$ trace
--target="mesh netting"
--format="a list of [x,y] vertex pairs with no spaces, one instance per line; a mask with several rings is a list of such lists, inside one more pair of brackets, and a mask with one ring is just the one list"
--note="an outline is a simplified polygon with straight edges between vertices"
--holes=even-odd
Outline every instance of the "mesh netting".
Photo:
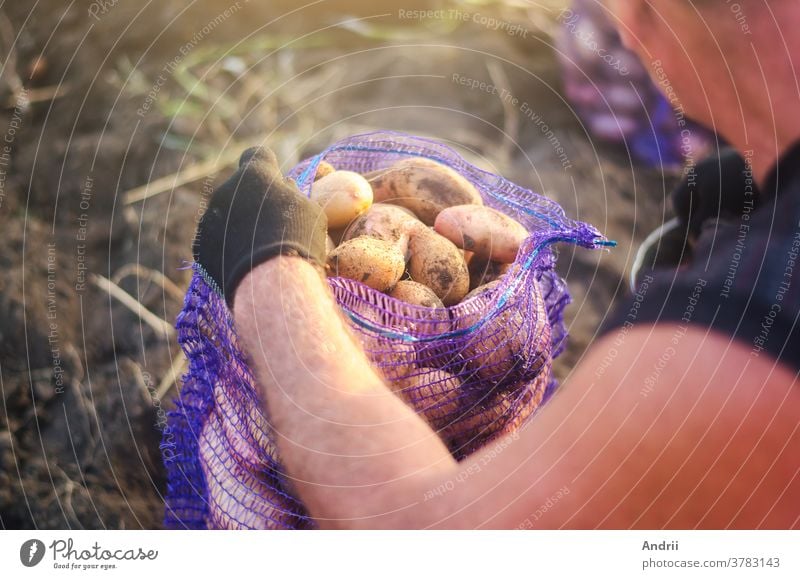
[[[330,289],[369,357],[393,391],[417,411],[439,434],[455,458],[461,459],[498,436],[515,431],[530,417],[556,385],[551,373],[552,359],[562,351],[567,333],[561,315],[570,298],[565,285],[554,269],[553,242],[567,242],[594,249],[607,243],[592,226],[570,220],[554,202],[468,163],[450,148],[431,140],[394,133],[382,132],[350,137],[301,163],[288,174],[307,195],[320,160],[326,160],[337,168],[367,173],[408,157],[427,157],[456,169],[477,187],[486,204],[518,220],[531,231],[509,272],[477,295],[450,308],[426,308],[403,303],[353,280],[329,278]],[[164,436],[170,440],[170,452],[164,456],[168,472],[166,526],[172,528],[314,528],[314,523],[293,493],[291,483],[281,465],[272,432],[245,355],[239,345],[230,311],[197,264],[177,325],[179,340],[190,364]]]

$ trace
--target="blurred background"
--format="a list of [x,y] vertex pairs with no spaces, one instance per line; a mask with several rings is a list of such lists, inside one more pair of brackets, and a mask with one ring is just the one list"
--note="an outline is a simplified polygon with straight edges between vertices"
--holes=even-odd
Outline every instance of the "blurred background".
[[562,380],[581,357],[613,303],[624,295],[635,249],[644,236],[671,216],[665,201],[687,162],[670,139],[671,109],[658,101],[641,67],[587,11],[595,3],[542,0],[403,2],[208,0],[178,3],[124,0],[41,0],[0,3],[0,134],[0,391],[0,528],[158,528],[162,525],[164,480],[159,445],[185,364],[172,327],[188,283],[191,239],[212,187],[226,177],[244,147],[260,143],[274,148],[285,169],[341,137],[383,128],[433,137],[454,146],[472,162],[560,202],[570,217],[590,222],[619,246],[605,253],[563,248],[558,263],[575,301],[567,310],[571,339],[555,370]]

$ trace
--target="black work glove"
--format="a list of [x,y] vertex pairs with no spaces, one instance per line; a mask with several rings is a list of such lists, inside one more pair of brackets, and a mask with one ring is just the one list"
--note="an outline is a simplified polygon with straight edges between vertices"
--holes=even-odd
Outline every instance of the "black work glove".
[[728,147],[720,149],[719,154],[700,161],[695,168],[695,178],[693,183],[686,179],[670,194],[676,215],[684,225],[693,239],[699,235],[705,222],[710,219],[738,219],[743,214],[746,201],[757,202],[757,192],[749,200],[745,195],[748,179],[752,180],[752,175],[748,175],[746,162],[735,149]]
[[739,219],[745,210],[745,204],[752,202],[754,206],[758,204],[758,190],[749,199],[745,194],[748,182],[752,177],[743,158],[733,148],[725,147],[717,153],[697,163],[692,180],[685,178],[670,195],[676,217],[647,237],[638,250],[631,279],[632,289],[636,291],[641,273],[658,268],[675,268],[690,259],[693,247],[702,233],[704,224],[714,220]]
[[202,267],[231,306],[236,288],[241,281],[254,267],[278,255],[298,255],[309,260],[320,267],[324,267],[326,251],[327,219],[319,206],[303,196],[293,181],[283,178],[274,153],[267,148],[253,147],[244,151],[240,158],[238,170],[213,193],[207,210],[200,221],[193,245],[194,258]]

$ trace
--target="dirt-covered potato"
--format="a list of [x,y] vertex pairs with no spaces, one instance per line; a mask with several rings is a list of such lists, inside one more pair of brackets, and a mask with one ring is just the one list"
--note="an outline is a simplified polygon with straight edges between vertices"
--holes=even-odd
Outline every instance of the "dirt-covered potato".
[[314,181],[317,181],[322,178],[336,171],[336,170],[331,164],[326,161],[321,160],[318,165],[315,174]]
[[356,218],[343,234],[343,241],[363,236],[380,239],[397,245],[405,255],[407,251],[409,236],[421,224],[411,212],[401,207],[383,203],[376,203],[363,214]]
[[435,293],[428,287],[420,283],[409,280],[400,280],[389,294],[391,297],[414,305],[433,308],[440,308],[445,307],[443,303]]
[[466,409],[465,416],[444,428],[440,434],[452,452],[457,456],[466,454],[503,435],[510,434],[519,429],[540,405],[549,376],[542,374],[541,378],[537,378],[533,383],[513,387],[507,392],[492,392],[484,399],[475,402],[471,410]]
[[395,286],[404,273],[405,259],[403,254],[396,245],[383,240],[365,237],[359,237],[342,243],[329,254],[327,263],[329,275],[343,277],[361,282],[379,291],[385,292]]
[[[372,306],[371,304],[362,303],[349,310],[348,318],[355,335],[359,341],[365,354],[373,366],[390,386],[395,382],[404,378],[410,374],[418,372],[417,355],[414,343],[400,340],[393,336],[383,335],[382,330],[391,334],[400,334],[410,331],[410,326],[405,319],[392,313],[390,309]],[[352,315],[357,317],[358,321],[353,320]]]
[[[460,348],[456,342],[445,339],[435,339],[431,341],[422,341],[414,343],[418,365],[422,367],[436,368],[447,371],[459,372],[463,365],[460,356]],[[428,336],[440,336],[452,331],[453,327],[448,310],[444,308],[435,308],[425,312],[424,322],[416,322],[416,328],[422,334]]]
[[442,432],[441,436],[452,452],[465,454],[484,444],[498,433],[512,417],[510,413],[512,406],[511,401],[500,393],[491,393],[483,400],[473,403],[472,407],[467,406],[462,417],[448,425]]
[[415,231],[409,242],[409,250],[408,271],[413,281],[421,283],[429,287],[442,301],[447,306],[458,303],[469,292],[469,273],[462,253],[453,243],[429,229],[422,228]]
[[488,294],[496,290],[496,289],[500,284],[500,280],[495,280],[479,286],[473,289],[464,297],[463,302],[474,297],[485,293]]
[[436,218],[434,226],[435,231],[460,247],[472,252],[479,258],[505,263],[512,263],[515,259],[520,246],[529,234],[526,228],[518,222],[498,211],[488,207],[471,205],[460,205],[443,209]]
[[373,340],[367,344],[363,344],[365,353],[371,364],[378,370],[381,375],[390,386],[402,380],[411,373],[417,372],[416,359],[416,351],[411,343],[407,343],[395,340]]
[[369,209],[373,201],[373,192],[367,180],[359,174],[351,171],[335,171],[312,183],[310,198],[322,207],[328,219],[328,227],[333,229],[345,227],[354,219]]
[[425,225],[433,225],[437,215],[444,209],[451,206],[469,204],[482,205],[482,199],[478,191],[467,179],[451,168],[426,158],[410,158],[398,162],[386,169],[372,172],[368,176],[376,202],[388,202],[410,209]]
[[447,426],[458,414],[461,382],[456,377],[449,373],[441,370],[430,368],[420,368],[414,374],[390,384],[393,391],[420,415],[437,431]]
[[470,288],[475,289],[481,286],[500,279],[506,274],[511,267],[511,264],[506,264],[483,259],[473,256],[468,263],[468,267],[470,275]]
[[518,381],[524,378],[532,378],[550,356],[550,326],[541,291],[537,288],[525,296],[518,296],[514,303],[508,304],[500,312],[487,316],[502,282],[498,280],[475,289],[463,300],[480,299],[486,306],[472,314],[463,316],[455,320],[455,329],[466,329],[477,325],[461,354],[479,378],[494,381]]

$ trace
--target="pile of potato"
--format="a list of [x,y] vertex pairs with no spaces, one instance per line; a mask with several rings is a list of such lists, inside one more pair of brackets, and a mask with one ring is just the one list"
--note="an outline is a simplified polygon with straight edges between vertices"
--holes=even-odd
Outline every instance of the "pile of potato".
[[[441,308],[472,298],[488,302],[529,234],[525,227],[508,216],[483,205],[481,195],[469,181],[449,167],[425,158],[410,158],[365,175],[338,169],[323,161],[319,164],[309,196],[325,210],[329,227],[327,274],[356,280],[397,299],[420,307]],[[434,428],[456,457],[465,455],[496,436],[516,430],[539,404],[550,374],[541,371],[549,352],[549,326],[541,292],[534,292],[490,319],[481,308],[453,320],[443,310],[431,311],[432,320],[443,313],[442,332],[481,325],[479,330],[466,337],[458,353],[437,350],[438,346],[391,343],[392,348],[370,344],[368,355],[394,392],[420,414]],[[487,384],[476,401],[462,387],[462,375]],[[535,310],[536,324],[528,323],[520,307]]]
[[428,307],[442,307],[457,304],[507,272],[528,232],[522,225],[504,214],[483,205],[480,194],[470,182],[452,168],[425,158],[408,158],[400,161],[387,168],[363,175],[351,171],[337,170],[325,161],[320,162],[311,189],[311,198],[323,208],[329,224],[329,252],[327,262],[329,275],[353,279],[410,304]]

